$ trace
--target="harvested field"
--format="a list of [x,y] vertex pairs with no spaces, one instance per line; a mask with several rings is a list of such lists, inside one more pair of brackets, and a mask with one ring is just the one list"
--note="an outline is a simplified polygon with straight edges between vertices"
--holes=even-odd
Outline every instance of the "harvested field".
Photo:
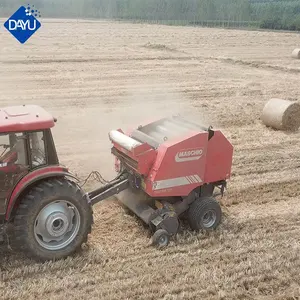
[[135,217],[125,213],[115,200],[103,202],[95,208],[95,225],[87,247],[77,256],[53,263],[38,264],[11,252],[4,247],[0,248],[1,299],[227,299],[295,299],[300,296],[299,254],[300,218],[300,171],[299,132],[289,133],[266,128],[259,120],[264,105],[271,97],[300,101],[300,60],[291,59],[291,51],[300,43],[298,34],[196,28],[105,22],[61,20],[44,20],[42,28],[25,44],[21,45],[4,30],[0,30],[0,105],[25,104],[39,104],[52,112],[59,119],[54,133],[61,162],[84,179],[92,170],[99,170],[107,179],[114,176],[108,133],[110,129],[129,126],[147,117],[177,113],[221,128],[235,147],[233,173],[226,196],[222,201],[225,216],[222,226],[212,235],[194,234],[187,230],[166,250],[160,251],[147,247],[148,232]]

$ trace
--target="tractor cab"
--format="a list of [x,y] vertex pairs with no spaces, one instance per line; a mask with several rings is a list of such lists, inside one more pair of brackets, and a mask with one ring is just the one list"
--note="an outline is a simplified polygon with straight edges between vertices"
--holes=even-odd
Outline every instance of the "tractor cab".
[[52,136],[51,130],[56,120],[47,112],[39,106],[29,105],[23,106],[8,107],[0,110],[0,215],[5,213],[9,197],[17,183],[30,172],[36,169],[51,165],[58,165],[58,160],[56,151]]

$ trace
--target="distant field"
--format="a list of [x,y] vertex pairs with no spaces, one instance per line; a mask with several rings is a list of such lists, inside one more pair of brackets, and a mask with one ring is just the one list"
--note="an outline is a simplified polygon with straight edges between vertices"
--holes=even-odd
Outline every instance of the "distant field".
[[209,299],[292,299],[300,296],[299,254],[300,218],[300,133],[289,134],[265,128],[260,122],[259,117],[265,102],[273,97],[300,100],[300,61],[290,59],[293,49],[300,46],[299,35],[291,33],[262,32],[106,22],[65,20],[45,20],[41,29],[25,44],[21,45],[2,27],[0,31],[0,105],[23,104],[39,104],[52,112],[58,119],[54,134],[62,163],[83,178],[96,169],[109,179],[114,176],[108,133],[109,129],[126,128],[148,118],[178,113],[197,121],[221,128],[235,147],[233,173],[226,196],[222,201],[225,216],[221,227],[212,235],[195,234],[187,231],[165,250],[159,251],[147,246],[149,233],[133,216],[127,215],[116,201],[107,201],[95,207],[95,225],[87,247],[81,254],[63,261],[41,265],[1,248],[0,266],[2,299]]

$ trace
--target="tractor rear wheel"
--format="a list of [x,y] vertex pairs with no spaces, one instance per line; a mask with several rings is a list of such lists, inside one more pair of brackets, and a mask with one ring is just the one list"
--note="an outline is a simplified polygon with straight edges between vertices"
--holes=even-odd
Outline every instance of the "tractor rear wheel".
[[221,207],[214,197],[204,197],[195,200],[190,206],[188,210],[188,219],[190,226],[192,230],[214,230],[220,224],[222,215]]
[[91,207],[84,198],[82,190],[73,182],[65,178],[45,180],[35,186],[22,198],[14,219],[14,242],[15,246],[29,256],[38,260],[42,261],[62,259],[74,253],[87,241],[93,221],[93,216]]

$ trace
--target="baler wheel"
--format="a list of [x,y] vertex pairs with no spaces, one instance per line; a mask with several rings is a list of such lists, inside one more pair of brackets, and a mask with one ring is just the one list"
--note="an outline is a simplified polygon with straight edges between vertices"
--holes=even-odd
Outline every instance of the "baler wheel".
[[84,198],[82,190],[75,183],[63,178],[45,180],[32,188],[22,199],[16,213],[14,223],[15,228],[13,244],[18,250],[21,250],[30,257],[40,261],[55,260],[64,258],[72,254],[81,247],[83,243],[87,242],[88,235],[91,231],[91,227],[93,222],[93,213],[91,207]]
[[220,224],[222,215],[221,207],[214,197],[204,197],[195,200],[190,206],[188,213],[188,219],[190,226],[192,230],[214,230]]
[[167,231],[163,229],[159,229],[153,234],[152,239],[152,245],[155,245],[158,249],[163,248],[169,245],[170,237]]

